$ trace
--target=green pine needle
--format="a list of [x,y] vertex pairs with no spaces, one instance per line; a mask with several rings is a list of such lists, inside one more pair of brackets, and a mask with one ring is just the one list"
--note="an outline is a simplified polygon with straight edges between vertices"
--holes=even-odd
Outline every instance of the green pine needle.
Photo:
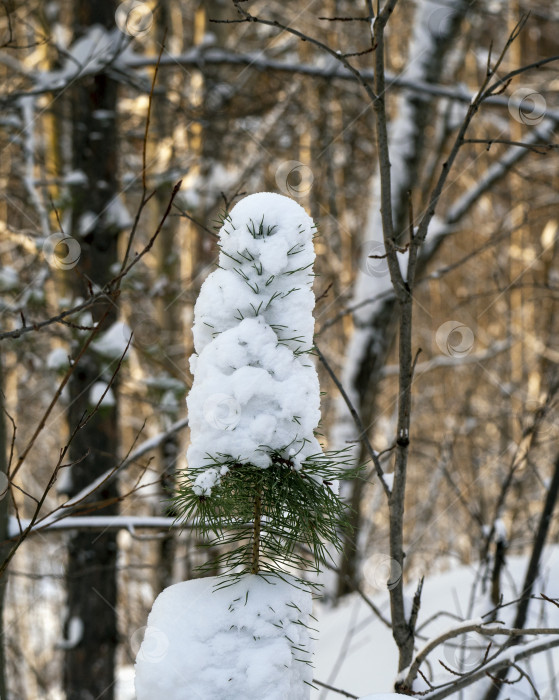
[[[234,579],[249,573],[270,574],[293,574],[293,570],[318,572],[322,563],[327,560],[329,544],[340,552],[342,534],[349,528],[346,506],[330,486],[336,480],[356,477],[361,469],[354,467],[346,450],[315,455],[307,458],[301,469],[295,469],[291,461],[283,456],[285,451],[273,453],[271,467],[265,468],[240,463],[229,456],[208,457],[208,463],[202,468],[191,468],[189,475],[179,486],[173,505],[179,521],[192,523],[202,536],[204,546],[220,546],[220,553],[200,568],[203,573],[211,573],[218,565],[224,575]],[[218,469],[227,468],[219,484],[213,488],[210,496],[198,496],[191,487],[199,473],[210,467]],[[259,518],[254,518],[256,505]],[[255,537],[257,551],[255,568]],[[305,549],[311,552],[311,556],[304,554]]]

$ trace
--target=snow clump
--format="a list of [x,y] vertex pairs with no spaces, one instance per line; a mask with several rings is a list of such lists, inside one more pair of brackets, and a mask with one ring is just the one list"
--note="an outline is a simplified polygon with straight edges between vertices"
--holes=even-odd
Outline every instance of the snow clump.
[[216,578],[195,579],[170,586],[159,595],[148,618],[148,625],[136,659],[135,684],[137,700],[190,700],[197,698],[210,700],[308,700],[312,678],[310,632],[312,599],[308,592],[295,587],[292,582],[276,577],[246,576],[231,586],[215,590]]
[[208,276],[196,301],[193,331],[195,352],[190,361],[195,381],[187,399],[192,442],[187,452],[188,465],[195,470],[206,469],[196,477],[193,488],[199,496],[209,496],[229,467],[223,465],[248,464],[267,469],[277,458],[287,460],[298,470],[308,457],[322,453],[314,432],[320,419],[319,379],[309,353],[313,344],[315,298],[312,290],[314,253],[313,243],[314,223],[299,204],[284,196],[270,193],[258,193],[241,200],[224,220],[219,235],[219,268]]

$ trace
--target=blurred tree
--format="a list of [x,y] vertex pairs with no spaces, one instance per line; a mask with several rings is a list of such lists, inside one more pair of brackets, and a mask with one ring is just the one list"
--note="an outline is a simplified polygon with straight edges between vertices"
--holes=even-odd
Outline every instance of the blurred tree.
[[[0,566],[9,551],[9,546],[5,544],[8,537],[8,517],[9,489],[7,475],[7,464],[8,446],[6,436],[3,374],[2,367],[2,353],[0,353]],[[6,683],[5,639],[4,618],[4,611],[7,576],[0,576],[0,698],[7,698]]]
[[[80,183],[71,185],[71,221],[69,233],[79,244],[81,250],[78,265],[68,270],[66,277],[73,298],[87,298],[93,289],[101,289],[115,274],[119,228],[111,215],[118,187],[117,83],[104,71],[78,78],[70,88],[71,118],[71,170],[80,173]],[[100,697],[110,700],[114,697],[115,655],[118,641],[117,620],[117,541],[115,531],[98,533],[74,532],[68,540],[66,639],[64,670],[64,689],[68,700],[86,700]],[[70,447],[69,496],[77,494],[95,479],[117,464],[120,446],[118,393],[114,382],[110,390],[113,401],[105,400],[101,407],[77,433]],[[70,432],[93,409],[99,397],[91,389],[108,385],[116,368],[118,359],[111,352],[93,352],[83,358],[69,383],[70,398],[67,415]],[[74,39],[86,38],[96,24],[114,30],[116,3],[112,0],[79,0],[74,4]],[[92,323],[101,323],[100,340],[118,317],[118,308],[112,298],[98,300],[91,310]],[[95,498],[103,505],[99,513],[107,515],[118,513],[116,480],[97,491]]]

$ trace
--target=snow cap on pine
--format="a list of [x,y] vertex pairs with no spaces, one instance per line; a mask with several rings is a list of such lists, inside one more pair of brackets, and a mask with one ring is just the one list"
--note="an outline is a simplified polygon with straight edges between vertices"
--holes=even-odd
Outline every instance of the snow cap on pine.
[[210,274],[202,286],[195,308],[193,330],[195,353],[190,360],[195,381],[187,399],[191,437],[187,458],[190,466],[197,469],[207,467],[197,478],[194,487],[198,495],[211,495],[211,490],[227,470],[227,463],[251,464],[264,468],[271,466],[273,454],[289,460],[297,470],[307,458],[322,451],[313,433],[321,417],[318,377],[309,353],[313,342],[315,297],[312,290],[314,253],[313,240],[315,224],[298,203],[284,196],[271,193],[258,193],[241,200],[224,220],[219,235],[219,269]]
[[221,579],[213,578],[195,579],[170,586],[159,595],[150,613],[143,641],[136,659],[135,682],[137,700],[264,700],[309,700],[312,679],[313,623],[311,618],[312,602],[311,594],[296,587],[290,578],[246,576],[231,586],[215,589]]

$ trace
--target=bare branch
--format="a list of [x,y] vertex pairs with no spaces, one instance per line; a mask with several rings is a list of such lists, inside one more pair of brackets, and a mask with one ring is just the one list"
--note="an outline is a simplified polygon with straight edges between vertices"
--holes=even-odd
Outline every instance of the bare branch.
[[315,342],[314,347],[318,356],[332,380],[340,392],[347,406],[359,432],[359,437],[363,442],[373,462],[376,472],[387,497],[390,497],[390,489],[384,478],[384,472],[377,454],[370,443],[366,430],[357,412],[350,399],[330,365]]

